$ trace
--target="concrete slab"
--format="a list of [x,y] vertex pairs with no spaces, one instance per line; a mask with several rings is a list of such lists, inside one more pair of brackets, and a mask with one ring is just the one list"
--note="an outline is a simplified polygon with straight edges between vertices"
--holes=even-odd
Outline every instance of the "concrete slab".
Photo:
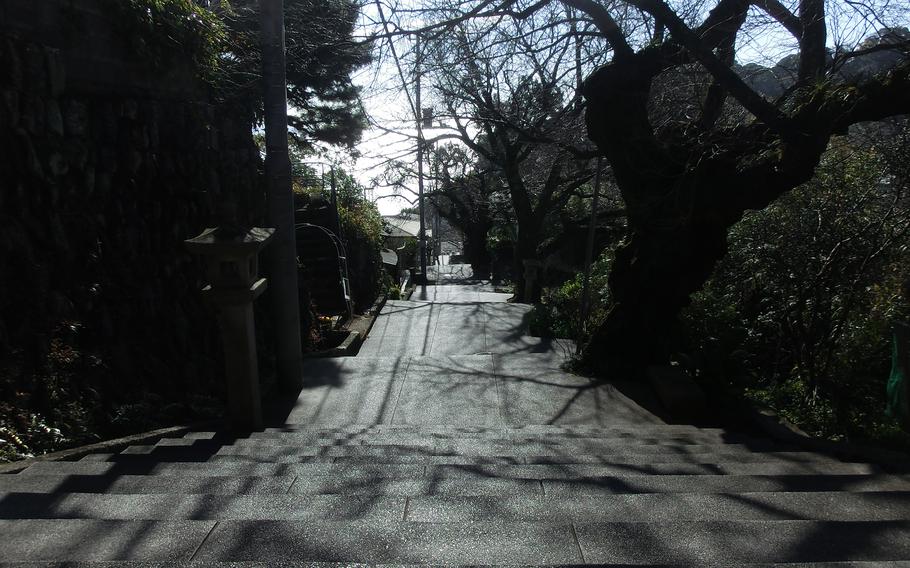
[[552,358],[527,358],[523,355],[498,355],[494,357],[496,374],[500,382],[503,404],[503,417],[507,425],[547,424],[584,425],[589,426],[596,425],[662,423],[657,417],[641,408],[610,385],[594,385],[587,379],[561,370]]
[[230,519],[253,520],[341,520],[349,521],[368,520],[379,522],[400,520],[405,512],[405,497],[324,494],[320,495],[286,495],[264,494],[253,495],[163,494],[120,494],[64,493],[41,494],[31,493],[0,493],[0,519],[63,519],[67,518],[121,520],[223,520]]
[[497,426],[502,424],[499,411],[498,387],[493,375],[493,361],[490,355],[412,358],[408,369],[407,380],[402,388],[392,423],[409,425],[428,424],[438,424],[476,426]]
[[[488,369],[473,371],[474,380],[450,362],[409,367],[408,378],[395,411],[393,422],[419,424],[470,424],[477,425],[574,424],[601,425],[619,423],[660,422],[657,418],[639,407],[610,387],[587,389],[588,381],[560,370],[560,366],[571,358],[575,350],[572,341],[536,338],[526,335],[531,306],[505,303],[509,294],[497,294],[477,284],[450,284],[424,287],[409,301],[391,301],[386,304],[358,357],[393,356],[403,359],[430,355],[442,361],[448,356],[496,354],[495,373]],[[381,392],[341,397],[354,403],[336,405],[330,413],[336,423],[358,420],[388,421],[388,415],[361,411],[361,407],[376,408],[376,402],[364,402],[364,398],[383,398]],[[500,404],[498,416],[493,411],[493,404]],[[370,389],[369,383],[364,382],[362,389]]]
[[360,349],[359,356],[389,356],[422,355],[428,354],[432,344],[434,331],[438,318],[434,316],[438,308],[431,303],[389,300],[384,306]]
[[304,424],[321,426],[351,424],[377,424],[390,419],[400,385],[406,374],[408,359],[383,356],[383,358],[345,358],[308,361],[304,368],[307,384],[316,386],[302,390],[294,407],[286,419],[286,424]]
[[438,327],[430,350],[429,355],[438,357],[449,356],[486,354],[489,350],[487,339],[482,327],[473,328],[469,327],[460,328]]
[[878,561],[910,558],[910,522],[751,521],[734,522],[689,522],[576,524],[575,528],[585,560],[590,563],[692,565],[773,562]]
[[575,344],[571,340],[561,339],[532,337],[527,335],[515,336],[511,330],[501,331],[488,328],[487,333],[488,348],[492,352],[506,354],[555,354],[560,356],[561,360],[569,360],[575,352]]
[[525,563],[542,564],[578,563],[582,561],[570,525],[542,523],[466,523],[450,524],[397,522],[377,524],[365,523],[338,523],[258,522],[224,521],[218,525],[197,553],[197,560],[334,561],[380,563],[503,564]]
[[24,520],[0,520],[0,534],[4,535],[0,549],[0,561],[104,561],[127,560],[162,561],[171,560],[188,562],[216,523],[213,521],[118,521],[83,519],[28,519]]

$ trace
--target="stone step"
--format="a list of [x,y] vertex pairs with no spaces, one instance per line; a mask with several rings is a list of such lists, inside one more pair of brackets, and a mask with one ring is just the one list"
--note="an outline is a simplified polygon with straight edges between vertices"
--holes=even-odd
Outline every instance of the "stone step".
[[3,543],[0,547],[0,562],[27,561],[66,561],[71,562],[125,560],[148,561],[189,561],[215,526],[216,521],[113,521],[78,519],[37,519],[33,520],[0,520],[0,532],[3,536]]
[[109,461],[120,463],[135,460],[169,462],[245,461],[283,463],[410,463],[428,465],[466,465],[492,463],[537,464],[567,464],[574,463],[642,465],[662,463],[703,463],[731,462],[750,463],[775,462],[803,462],[838,463],[836,459],[810,452],[756,452],[743,448],[732,447],[704,448],[700,451],[638,451],[634,448],[609,453],[581,454],[554,451],[524,454],[519,447],[514,451],[503,449],[494,452],[468,451],[437,452],[431,448],[423,449],[373,446],[322,448],[284,446],[258,447],[240,447],[234,446],[214,447],[205,452],[197,448],[145,446],[131,446],[121,453],[110,457]]
[[166,438],[154,444],[129,446],[122,453],[138,454],[157,452],[217,452],[221,454],[245,454],[251,452],[274,452],[278,455],[323,456],[377,456],[413,453],[450,455],[499,455],[632,454],[696,454],[718,452],[763,452],[793,449],[765,440],[739,444],[727,443],[664,443],[654,444],[630,443],[592,439],[580,443],[574,440],[568,440],[560,443],[532,442],[457,440],[436,441],[428,440],[412,440],[406,443],[392,443],[346,444],[316,444],[296,443],[292,440],[282,439],[265,440],[245,439],[216,441],[212,440],[195,440],[183,438]]
[[553,446],[582,445],[685,445],[739,443],[744,444],[770,444],[771,440],[751,437],[743,435],[707,433],[674,434],[666,436],[635,436],[629,433],[621,433],[611,436],[553,436],[526,434],[517,434],[512,436],[491,434],[479,434],[464,436],[435,434],[391,433],[377,433],[324,436],[300,433],[254,432],[245,437],[215,436],[201,438],[199,434],[191,437],[164,439],[160,442],[176,445],[204,439],[222,443],[274,445],[429,445],[436,443],[473,443],[544,444]]
[[760,493],[644,494],[604,495],[594,499],[587,496],[551,495],[533,497],[525,496],[425,496],[409,498],[405,521],[446,523],[459,522],[520,521],[551,522],[634,522],[693,521],[786,520],[872,521],[910,520],[910,492],[874,492],[858,493],[836,492],[764,492]]
[[312,495],[294,494],[227,495],[187,494],[0,493],[0,519],[75,518],[118,520],[333,520],[387,522],[401,520],[430,523],[490,522],[499,521],[576,523],[581,522],[636,522],[776,520],[881,521],[910,520],[910,492],[877,492],[855,493],[829,492],[764,492],[725,494],[632,494],[603,496],[597,499],[574,496],[517,495],[513,496],[430,496],[406,497],[327,494]]
[[415,475],[378,475],[370,470],[362,474],[281,476],[240,477],[193,475],[63,475],[41,474],[0,476],[0,492],[31,493],[51,493],[55,492],[129,494],[201,494],[224,495],[251,494],[329,494],[407,496],[442,495],[487,496],[520,495],[576,496],[594,499],[607,495],[638,493],[700,493],[841,491],[856,492],[910,491],[910,476],[876,475],[794,475],[772,476],[730,475],[662,475],[658,476],[636,475],[566,479],[543,479],[499,478],[480,475],[470,477],[457,472],[419,472]]
[[296,494],[290,495],[264,494],[246,495],[174,494],[23,493],[1,493],[0,498],[0,519],[74,518],[108,520],[225,520],[229,519],[264,520],[367,520],[377,522],[401,521],[405,513],[406,497],[327,494],[313,495]]
[[491,496],[541,494],[557,496],[577,496],[590,499],[607,495],[643,493],[705,493],[834,491],[859,492],[910,491],[910,476],[864,475],[823,476],[817,475],[761,476],[737,475],[636,475],[567,479],[504,478],[465,474],[457,471],[436,471],[432,467],[424,476],[411,478],[388,476],[379,477],[370,475],[341,477],[333,476],[298,476],[288,493],[310,494],[329,493],[420,496],[425,495],[486,495]]
[[[719,463],[748,465],[766,463],[770,465],[792,463],[813,463],[820,466],[843,463],[834,459],[809,453],[779,452],[761,454],[747,453],[716,453],[706,454],[680,455],[645,454],[609,455],[598,456],[592,455],[562,456],[558,455],[532,456],[501,456],[415,455],[387,456],[382,458],[357,456],[328,458],[335,464],[367,464],[380,462],[392,464],[397,463],[405,464],[414,463],[428,466],[447,465],[466,467],[488,464],[543,465],[564,465],[581,464],[638,467],[653,465],[701,465],[708,466]],[[216,461],[224,459],[256,459],[249,456],[233,455],[213,456],[212,460]],[[302,464],[311,459],[318,462],[327,458],[305,458]],[[287,458],[293,463],[293,458]]]
[[[578,477],[574,479],[541,479],[543,493],[547,495],[576,495],[597,498],[604,495],[627,493],[729,493],[833,491],[852,492],[910,491],[910,475],[841,474],[835,475],[643,475]],[[299,479],[295,486],[300,484]]]
[[761,453],[738,450],[697,453],[640,453],[636,452],[592,455],[551,452],[547,454],[525,455],[518,453],[511,455],[487,455],[377,452],[351,455],[300,457],[293,453],[285,456],[277,452],[241,452],[233,448],[215,454],[207,461],[232,460],[246,460],[285,463],[327,462],[343,464],[395,463],[433,465],[454,465],[469,466],[477,464],[570,464],[637,465],[685,463],[709,464],[722,462],[753,463],[788,463],[792,462],[841,463],[836,459],[809,452],[769,452]]
[[474,435],[495,435],[511,437],[517,435],[583,437],[606,437],[626,434],[632,436],[671,436],[675,434],[704,433],[736,435],[735,431],[718,428],[700,428],[691,425],[661,424],[618,424],[607,426],[592,426],[580,425],[576,426],[539,424],[510,427],[506,426],[483,427],[443,425],[393,424],[381,424],[377,425],[351,425],[318,427],[318,425],[286,425],[281,427],[265,428],[262,432],[271,433],[343,434],[401,434],[405,433],[422,436],[431,435],[441,435],[467,437]]
[[39,519],[33,520],[0,521],[0,532],[6,539],[0,550],[0,561],[49,560],[90,561],[110,560],[183,561],[258,561],[262,562],[315,561],[411,564],[575,564],[582,563],[618,564],[704,565],[729,566],[733,564],[847,561],[889,561],[910,559],[910,521],[833,522],[829,521],[687,521],[683,522],[545,523],[513,522],[457,523],[306,521],[152,521],[115,521],[84,519]]
[[[164,561],[154,562],[125,560],[127,561],[82,561],[78,562],[54,561],[0,562],[0,568],[269,568],[273,565],[256,561]],[[701,563],[696,565],[708,568],[885,568],[910,568],[910,561],[867,561],[776,563],[727,563],[723,564]],[[412,568],[414,564],[405,565],[388,563],[374,564],[343,562],[302,561],[282,560],[280,564],[281,568],[368,568],[372,566],[381,566],[387,568]],[[463,564],[433,563],[435,568],[464,568]],[[628,564],[602,564],[597,565],[609,568],[630,568]],[[484,566],[507,568],[516,566],[513,564],[484,564]]]
[[659,475],[749,475],[753,476],[808,475],[863,475],[884,473],[873,464],[832,462],[785,462],[749,463],[729,462],[707,463],[671,463],[636,465],[603,464],[500,464],[436,465],[377,463],[373,460],[363,463],[264,463],[236,460],[205,462],[157,462],[153,460],[136,459],[124,462],[37,462],[15,475],[155,475],[255,477],[264,476],[337,476],[343,479],[367,475],[403,477],[417,477],[423,475],[461,477],[483,479],[494,477],[513,479],[547,479],[570,480],[611,477]]
[[296,475],[280,476],[239,477],[225,476],[149,475],[74,475],[35,474],[31,475],[0,475],[0,492],[35,493],[70,492],[86,493],[139,494],[165,493],[186,494],[206,494],[223,495],[275,493],[286,494],[296,479]]

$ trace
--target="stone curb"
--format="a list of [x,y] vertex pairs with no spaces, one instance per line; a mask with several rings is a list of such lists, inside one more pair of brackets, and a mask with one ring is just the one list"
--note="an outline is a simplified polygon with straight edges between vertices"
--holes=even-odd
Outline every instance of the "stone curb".
[[813,437],[776,413],[773,409],[744,401],[743,409],[747,414],[747,419],[766,435],[777,441],[793,444],[808,450],[829,454],[845,461],[853,461],[870,462],[886,466],[892,466],[905,470],[910,467],[910,456],[902,452],[871,446],[867,446],[846,442],[836,442]]
[[[361,342],[368,337],[377,318],[381,311],[384,307],[388,299],[388,294],[384,294],[374,305],[370,311],[372,315],[370,322],[362,334]],[[359,352],[359,345],[358,350]]]
[[58,451],[31,458],[8,463],[0,464],[0,475],[17,473],[38,462],[49,461],[71,461],[93,453],[115,453],[131,445],[142,445],[164,438],[174,438],[182,436],[193,430],[207,430],[223,426],[222,420],[211,420],[192,424],[163,428],[96,443]]
[[362,342],[360,332],[356,331],[349,331],[347,336],[342,343],[335,347],[328,349],[306,353],[303,355],[304,359],[330,358],[350,356],[356,355]]

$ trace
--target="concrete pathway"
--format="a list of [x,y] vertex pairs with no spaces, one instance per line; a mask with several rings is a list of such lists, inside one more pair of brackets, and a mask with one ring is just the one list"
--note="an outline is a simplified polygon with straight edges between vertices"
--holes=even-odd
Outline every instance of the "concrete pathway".
[[308,383],[286,421],[290,424],[402,424],[507,427],[540,424],[606,425],[660,423],[659,419],[634,403],[611,385],[593,386],[587,379],[561,370],[561,366],[574,351],[574,343],[564,340],[545,340],[527,335],[530,306],[505,302],[511,296],[483,283],[464,283],[470,270],[458,264],[437,277],[438,284],[417,289],[411,301],[387,301],[357,357],[308,361],[305,371]]
[[527,337],[526,307],[506,304],[504,295],[485,285],[460,281],[451,271],[410,302],[389,302],[358,357],[307,362],[307,386],[272,428],[241,434],[196,431],[74,461],[38,461],[17,474],[0,475],[0,568],[260,568],[271,566],[430,565],[576,565],[880,567],[907,567],[910,559],[910,478],[906,464],[879,465],[847,462],[728,430],[664,424],[610,386],[596,386],[559,368],[569,349]]

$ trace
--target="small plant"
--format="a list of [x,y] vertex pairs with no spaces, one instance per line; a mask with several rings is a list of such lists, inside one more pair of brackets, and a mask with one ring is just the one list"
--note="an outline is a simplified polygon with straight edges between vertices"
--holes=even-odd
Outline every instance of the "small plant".
[[609,287],[608,283],[609,271],[612,264],[612,248],[604,251],[592,266],[589,286],[590,294],[588,314],[583,322],[581,318],[581,307],[583,291],[584,275],[580,272],[559,287],[544,289],[541,304],[535,305],[531,312],[530,329],[532,334],[544,337],[554,337],[575,339],[583,342],[588,339],[588,334],[605,318],[609,305]]

